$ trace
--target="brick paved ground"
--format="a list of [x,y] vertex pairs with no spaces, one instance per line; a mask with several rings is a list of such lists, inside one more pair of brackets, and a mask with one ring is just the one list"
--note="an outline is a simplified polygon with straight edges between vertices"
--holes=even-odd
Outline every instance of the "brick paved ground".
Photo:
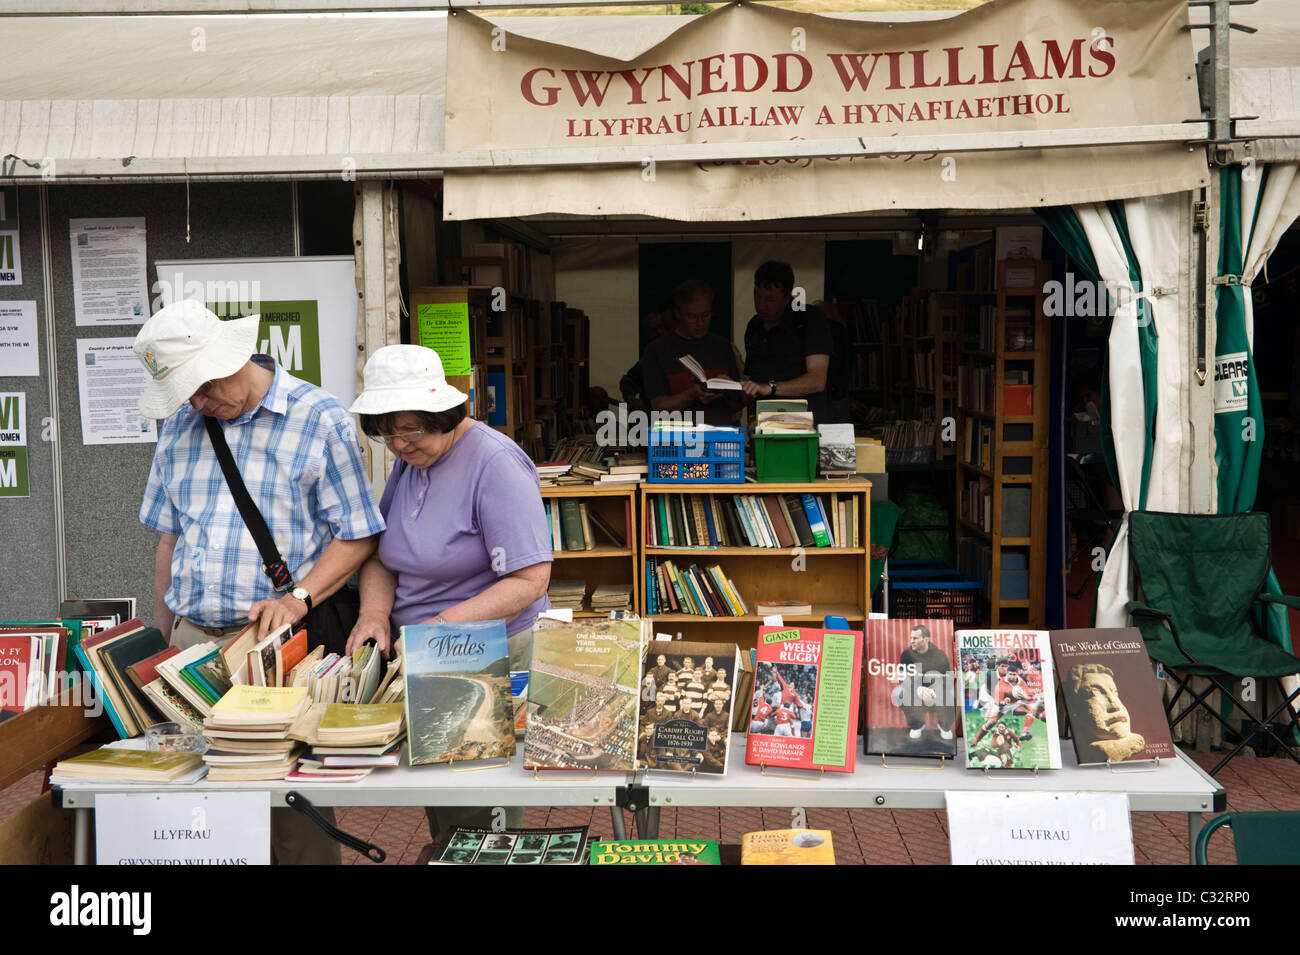
[[[946,864],[949,860],[946,815],[943,811],[832,810],[814,809],[807,812],[807,826],[831,830],[839,864]],[[1217,777],[1227,791],[1229,811],[1300,810],[1300,766],[1286,758],[1257,759],[1237,758]],[[386,849],[389,864],[413,865],[429,838],[425,814],[421,808],[345,808],[337,813],[341,827]],[[746,831],[791,827],[789,809],[663,809],[660,820],[660,834],[665,837],[691,837],[735,844]],[[1187,817],[1180,813],[1134,813],[1131,818],[1138,864],[1185,864],[1188,859]],[[525,825],[532,827],[588,824],[596,837],[612,837],[609,809],[537,808],[525,811]],[[0,794],[0,820],[37,797],[42,775],[33,774]],[[1230,830],[1215,835],[1210,856],[1212,864],[1229,864],[1233,861]],[[1207,771],[1220,757],[1210,753],[1192,753],[1193,758]],[[375,864],[355,852],[344,850],[344,863]],[[625,813],[625,825],[631,833],[632,817]]]

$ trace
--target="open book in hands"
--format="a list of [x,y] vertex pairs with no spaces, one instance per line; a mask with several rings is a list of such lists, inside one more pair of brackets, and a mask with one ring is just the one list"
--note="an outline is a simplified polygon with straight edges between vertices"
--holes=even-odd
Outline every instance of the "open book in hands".
[[710,390],[732,390],[739,391],[743,388],[740,383],[725,377],[707,377],[703,368],[693,356],[685,355],[678,358],[679,362],[692,374],[701,385]]

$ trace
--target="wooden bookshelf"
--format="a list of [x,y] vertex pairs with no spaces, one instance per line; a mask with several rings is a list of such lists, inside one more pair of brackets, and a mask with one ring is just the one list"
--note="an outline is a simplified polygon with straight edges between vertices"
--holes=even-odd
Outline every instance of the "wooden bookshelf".
[[[855,478],[845,481],[816,481],[808,483],[683,484],[643,483],[638,486],[639,612],[649,616],[645,577],[647,557],[670,559],[679,566],[718,563],[751,612],[742,616],[705,616],[677,613],[653,614],[653,630],[698,640],[737,644],[743,648],[753,647],[762,618],[754,611],[758,600],[801,600],[812,604],[812,614],[784,616],[786,624],[820,625],[826,615],[844,616],[855,630],[864,628],[870,604],[870,480]],[[718,495],[753,494],[792,494],[830,495],[851,496],[857,500],[857,539],[865,545],[853,547],[653,547],[647,538],[647,512],[649,496],[664,494]]]
[[[640,563],[638,556],[637,485],[606,487],[595,485],[573,485],[541,488],[543,501],[557,505],[567,499],[586,505],[590,511],[597,513],[625,538],[626,547],[616,547],[593,527],[595,545],[590,549],[575,550],[565,549],[553,550],[552,579],[583,579],[586,584],[586,605],[584,610],[574,612],[575,619],[604,617],[604,613],[593,612],[590,608],[590,596],[597,586],[624,582],[631,585],[631,610],[639,612],[642,605]],[[632,535],[631,539],[626,538],[626,528],[630,522]]]
[[0,724],[0,791],[25,776],[64,756],[80,743],[102,734],[113,733],[106,715],[88,716],[78,694],[66,691],[61,705],[47,705],[30,708]]
[[1040,260],[1008,260],[997,263],[997,291],[966,297],[959,327],[957,514],[956,529],[959,568],[983,584],[991,626],[1045,626],[1046,509],[1051,325],[1043,313],[1044,285],[1050,275],[1050,264]]

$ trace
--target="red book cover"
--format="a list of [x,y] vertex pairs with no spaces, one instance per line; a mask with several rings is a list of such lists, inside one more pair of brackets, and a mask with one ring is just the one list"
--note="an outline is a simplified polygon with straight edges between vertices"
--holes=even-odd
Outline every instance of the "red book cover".
[[168,648],[127,667],[127,674],[134,684],[141,689],[159,677],[157,670],[158,664],[181,652],[180,648],[173,647]]
[[758,639],[745,762],[755,765],[853,773],[854,769],[862,663],[863,636],[862,632],[783,627],[760,627]]
[[953,622],[945,619],[891,619],[867,621],[863,695],[867,726],[863,752],[873,754],[954,758],[956,753],[957,681]]
[[795,546],[795,541],[774,497],[766,494],[758,498],[767,514],[767,515],[781,547],[786,548]]

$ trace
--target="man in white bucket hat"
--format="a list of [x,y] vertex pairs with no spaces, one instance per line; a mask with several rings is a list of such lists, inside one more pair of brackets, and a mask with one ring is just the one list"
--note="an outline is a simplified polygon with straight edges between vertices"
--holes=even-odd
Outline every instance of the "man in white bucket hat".
[[[196,300],[169,304],[142,325],[133,349],[153,378],[139,400],[143,415],[163,420],[139,519],[161,534],[154,562],[154,623],[178,646],[223,639],[256,620],[261,634],[309,615],[308,630],[326,629],[338,604],[327,603],[374,551],[384,524],[369,484],[353,419],[338,401],[322,389],[295,378],[256,351],[259,315],[223,321]],[[281,810],[273,825],[273,848],[278,862],[339,862],[338,846],[293,810]],[[219,436],[229,448],[236,468],[282,559],[281,585],[274,583],[231,493],[212,441]]]

